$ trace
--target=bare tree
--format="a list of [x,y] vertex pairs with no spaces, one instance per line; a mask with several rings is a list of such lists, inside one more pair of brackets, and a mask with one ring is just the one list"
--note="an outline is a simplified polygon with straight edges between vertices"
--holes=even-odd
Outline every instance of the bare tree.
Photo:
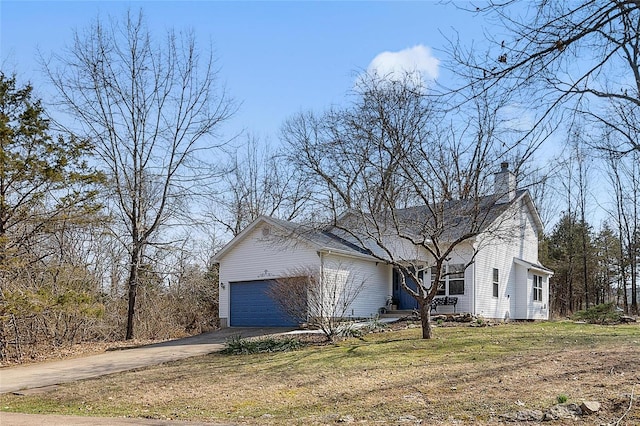
[[233,105],[225,92],[218,85],[218,72],[211,52],[201,57],[193,34],[168,31],[162,42],[156,43],[146,25],[141,11],[137,14],[128,12],[123,21],[98,19],[83,32],[76,31],[71,46],[65,54],[53,56],[54,62],[45,67],[60,96],[60,103],[77,122],[79,132],[93,140],[110,182],[110,205],[121,227],[112,231],[128,250],[128,308],[126,338],[133,338],[136,294],[146,253],[154,245],[161,243],[162,231],[179,221],[189,209],[189,199],[197,193],[197,186],[207,185],[210,170],[206,163],[211,151],[221,143],[214,137],[221,124],[233,114]]
[[[623,157],[610,151],[607,163],[608,167],[608,175],[612,185],[615,207],[612,217],[617,226],[620,260],[619,259],[621,288],[625,312],[638,313],[638,290],[640,270],[640,165],[640,154],[635,152]],[[631,288],[630,301],[627,294],[627,285]]]
[[[466,81],[484,81],[487,87],[518,88],[529,106],[540,111],[538,125],[556,114],[561,118],[565,107],[607,127],[619,135],[616,146],[605,146],[596,142],[596,148],[611,150],[622,154],[640,150],[640,144],[628,130],[639,128],[638,114],[640,103],[640,3],[629,0],[584,0],[577,2],[555,2],[543,0],[524,6],[522,2],[509,0],[505,1],[492,1],[470,12],[487,16],[502,33],[506,30],[507,36],[488,36],[489,47],[487,55],[481,58],[455,40],[450,44],[454,63],[465,67],[455,66],[454,70],[464,75]],[[624,122],[612,119],[607,110],[620,112]]]
[[353,303],[366,285],[367,277],[357,277],[353,274],[349,274],[341,264],[337,263],[316,268],[308,267],[289,271],[289,277],[276,280],[274,284],[269,288],[268,294],[278,305],[287,316],[321,330],[328,340],[332,341],[336,338],[347,319]]
[[[342,210],[361,206],[363,202],[368,201],[367,209],[373,212],[383,207],[383,197],[392,197],[394,203],[402,205],[407,198],[403,192],[407,187],[397,172],[399,167],[396,157],[406,154],[402,152],[410,141],[416,141],[424,136],[431,121],[439,119],[431,103],[425,102],[426,96],[420,83],[416,81],[413,75],[407,74],[403,81],[392,81],[377,75],[370,75],[359,79],[356,87],[351,95],[353,102],[349,108],[333,108],[320,115],[311,112],[301,113],[286,121],[282,129],[282,139],[288,147],[286,157],[297,173],[313,190],[316,205]],[[411,82],[417,83],[412,88]]]
[[248,136],[245,145],[229,154],[218,192],[212,199],[209,215],[215,223],[222,226],[223,230],[235,236],[262,214],[286,220],[294,220],[304,214],[306,205],[311,195],[306,181],[295,178],[295,169],[286,164],[286,159],[271,151],[268,144],[261,145],[258,137]]
[[[401,286],[418,301],[424,338],[431,338],[430,305],[438,291],[438,283],[447,275],[461,272],[445,269],[449,259],[462,251],[470,251],[465,269],[481,247],[480,234],[492,234],[503,240],[517,236],[513,228],[505,229],[500,222],[508,223],[509,202],[504,202],[505,197],[513,195],[515,179],[495,194],[489,181],[501,162],[511,159],[517,172],[538,146],[537,141],[529,140],[529,144],[517,143],[519,130],[510,126],[514,122],[506,117],[507,96],[480,95],[463,110],[447,115],[434,106],[435,101],[420,80],[408,74],[403,80],[393,80],[375,75],[364,76],[359,82],[354,104],[342,110],[332,110],[308,126],[310,115],[298,115],[284,126],[285,137],[292,163],[298,157],[302,176],[315,177],[325,191],[319,201],[330,214],[331,232],[365,249],[367,253],[393,266],[399,273]],[[424,282],[423,270],[432,269],[432,282]],[[411,289],[408,279],[418,284]]]

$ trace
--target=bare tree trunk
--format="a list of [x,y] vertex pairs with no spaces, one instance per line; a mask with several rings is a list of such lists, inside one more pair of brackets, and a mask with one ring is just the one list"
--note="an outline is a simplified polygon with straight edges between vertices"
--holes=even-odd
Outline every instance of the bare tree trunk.
[[421,321],[422,331],[422,339],[431,339],[432,337],[431,319],[430,314],[431,308],[431,304],[422,299],[418,301],[419,305]]
[[139,280],[139,272],[141,260],[141,251],[139,247],[135,247],[131,257],[130,273],[128,280],[128,303],[127,322],[125,339],[128,340],[133,339],[134,335],[134,329],[135,307],[137,291]]

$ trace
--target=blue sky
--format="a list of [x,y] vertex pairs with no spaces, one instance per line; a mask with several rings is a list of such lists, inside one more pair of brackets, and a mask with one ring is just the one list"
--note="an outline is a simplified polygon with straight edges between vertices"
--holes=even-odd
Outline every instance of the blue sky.
[[102,1],[49,1],[43,2],[1,0],[0,5],[0,59],[3,72],[17,72],[21,81],[31,81],[45,102],[50,95],[36,58],[38,49],[46,56],[53,52],[58,53],[71,42],[73,29],[84,29],[97,15],[122,17],[128,8],[135,10],[142,8],[153,33],[161,36],[167,28],[194,29],[198,40],[205,48],[212,42],[221,67],[221,77],[232,97],[241,103],[239,112],[224,129],[228,136],[244,130],[276,143],[281,122],[296,112],[309,109],[320,110],[345,100],[345,94],[353,85],[357,73],[375,64],[389,70],[401,63],[409,62],[425,71],[430,76],[446,79],[446,72],[438,63],[444,56],[445,36],[453,36],[456,29],[465,43],[482,42],[485,23],[453,5],[444,5],[435,1],[407,2],[286,2],[158,1],[136,2]]

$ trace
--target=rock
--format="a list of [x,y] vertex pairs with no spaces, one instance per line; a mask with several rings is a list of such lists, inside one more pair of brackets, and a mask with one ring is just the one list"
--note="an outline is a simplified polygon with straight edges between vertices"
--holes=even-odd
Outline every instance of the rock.
[[462,322],[469,323],[474,321],[474,319],[470,314],[466,314],[461,317],[460,322]]
[[353,416],[347,415],[339,418],[338,422],[341,423],[353,423],[355,420]]
[[518,412],[517,411],[515,420],[518,421],[540,421],[543,419],[544,415],[542,411],[538,410],[523,410]]
[[513,422],[542,421],[544,417],[544,413],[539,410],[524,410],[520,411],[506,414],[499,416],[504,420]]
[[545,412],[543,420],[546,421],[552,420],[567,419],[575,419],[582,414],[582,410],[578,405],[574,403],[568,404],[558,404],[552,407]]
[[584,401],[580,406],[581,409],[584,414],[589,415],[593,414],[599,411],[601,406],[599,402],[595,401]]

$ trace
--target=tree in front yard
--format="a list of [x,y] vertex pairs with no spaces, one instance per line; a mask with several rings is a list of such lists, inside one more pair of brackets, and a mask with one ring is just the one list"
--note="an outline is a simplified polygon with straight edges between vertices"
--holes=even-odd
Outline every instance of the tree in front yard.
[[54,136],[45,110],[30,84],[21,85],[17,78],[0,71],[0,359],[19,358],[26,351],[23,346],[43,342],[58,344],[74,340],[89,323],[99,316],[102,308],[95,298],[95,284],[91,270],[84,261],[74,257],[74,239],[98,221],[96,195],[103,175],[88,165],[92,145],[88,140],[75,137]]
[[[398,271],[402,287],[417,300],[422,321],[423,339],[431,338],[430,305],[438,291],[437,284],[449,274],[459,272],[446,270],[447,261],[457,254],[463,254],[469,266],[480,247],[472,242],[482,233],[498,239],[507,239],[519,234],[513,229],[505,229],[494,222],[509,203],[501,203],[501,199],[511,192],[506,187],[503,194],[493,195],[493,175],[504,161],[510,161],[516,173],[537,148],[539,141],[523,134],[508,114],[509,97],[478,88],[473,102],[449,114],[441,98],[435,99],[422,80],[409,73],[400,80],[372,74],[360,78],[351,105],[340,109],[335,108],[321,115],[303,113],[290,119],[283,128],[283,137],[291,164],[297,167],[300,178],[315,182],[317,210],[328,212],[327,223],[335,233],[363,248],[371,255],[389,264]],[[429,283],[421,280],[427,267],[433,272]],[[407,279],[419,284],[414,289],[409,286]]]
[[333,341],[345,325],[345,321],[350,315],[352,304],[361,292],[366,284],[366,277],[354,277],[353,273],[339,263],[332,265],[324,265],[320,268],[307,267],[289,271],[289,277],[276,280],[269,290],[269,295],[278,305],[286,315],[302,323],[306,323],[311,327],[321,330],[328,340]]
[[110,191],[109,206],[117,223],[111,229],[112,235],[126,248],[128,271],[127,285],[128,301],[126,339],[133,339],[137,291],[145,265],[153,264],[154,253],[172,246],[174,235],[168,236],[166,232],[191,221],[189,212],[195,198],[212,185],[214,154],[222,144],[216,136],[221,126],[234,112],[234,106],[219,83],[218,70],[211,51],[201,54],[193,34],[169,31],[157,42],[150,32],[142,13],[128,12],[122,21],[97,19],[86,31],[75,31],[72,46],[65,54],[57,55],[47,68],[48,75],[57,89],[61,103],[79,126],[78,131],[92,140],[101,163],[107,174]]

